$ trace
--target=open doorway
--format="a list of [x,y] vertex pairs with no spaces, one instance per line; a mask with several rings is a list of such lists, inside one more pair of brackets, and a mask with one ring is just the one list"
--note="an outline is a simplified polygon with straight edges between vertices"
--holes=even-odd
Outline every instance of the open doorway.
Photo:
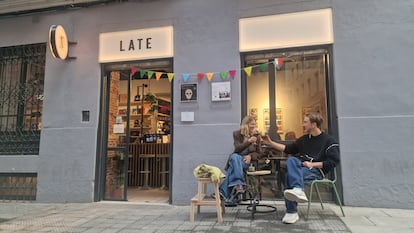
[[133,202],[143,202],[170,203],[171,138],[171,106],[172,86],[167,74],[173,71],[170,59],[144,62],[112,64],[103,66],[105,74],[104,79],[102,111],[102,134],[101,179],[100,200],[119,200]]

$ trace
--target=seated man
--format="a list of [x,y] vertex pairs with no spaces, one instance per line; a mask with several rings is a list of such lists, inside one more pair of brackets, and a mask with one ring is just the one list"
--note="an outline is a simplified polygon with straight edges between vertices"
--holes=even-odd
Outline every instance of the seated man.
[[254,118],[250,116],[245,116],[241,122],[240,129],[233,132],[234,146],[234,152],[229,157],[225,169],[227,173],[226,177],[220,185],[220,193],[225,202],[225,206],[235,206],[240,199],[240,194],[244,193],[246,183],[245,178],[245,172],[248,168],[252,160],[257,160],[262,155],[261,138],[259,133],[256,128],[256,122]]
[[296,222],[300,219],[297,210],[298,202],[307,202],[308,200],[304,190],[304,184],[309,183],[317,179],[321,179],[338,164],[340,160],[339,151],[339,145],[333,137],[321,131],[321,126],[324,119],[317,113],[312,114],[308,114],[304,117],[303,126],[307,133],[292,143],[288,145],[281,144],[273,141],[268,137],[264,136],[263,141],[275,149],[294,155],[288,158],[286,162],[286,188],[284,193],[286,209],[286,213],[282,220],[283,223],[291,224]]

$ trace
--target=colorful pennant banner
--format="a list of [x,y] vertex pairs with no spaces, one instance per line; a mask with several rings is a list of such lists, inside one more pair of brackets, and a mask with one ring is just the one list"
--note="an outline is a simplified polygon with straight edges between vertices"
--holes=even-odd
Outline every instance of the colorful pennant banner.
[[[234,80],[237,71],[233,69],[233,70],[217,72],[210,72],[204,73],[200,72],[195,74],[189,73],[184,73],[181,75],[184,82],[188,82],[191,76],[197,76],[198,81],[202,81],[205,76],[210,83],[216,73],[224,80],[228,79],[229,75],[232,80]],[[248,77],[250,77],[254,68],[259,67],[259,72],[263,72],[267,71],[269,64],[274,64],[276,70],[281,70],[284,64],[284,60],[281,58],[275,58],[274,61],[257,65],[245,67],[242,69]],[[142,69],[140,71],[138,68],[132,67],[131,70],[131,77],[139,70],[141,79],[143,79],[146,73],[148,79],[151,79],[155,72],[155,79],[160,81],[161,75],[166,74],[170,83],[174,77],[174,73],[165,73]]]

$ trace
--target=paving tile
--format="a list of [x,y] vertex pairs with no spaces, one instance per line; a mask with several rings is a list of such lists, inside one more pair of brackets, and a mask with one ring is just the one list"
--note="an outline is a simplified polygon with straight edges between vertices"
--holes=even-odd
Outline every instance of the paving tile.
[[59,232],[113,233],[111,232],[124,233],[136,232],[145,233],[167,233],[171,232],[180,233],[190,232],[194,233],[245,232],[251,233],[256,232],[322,232],[357,233],[374,232],[378,233],[387,232],[407,233],[414,232],[414,227],[412,219],[414,215],[414,210],[404,210],[344,207],[347,216],[342,218],[339,208],[335,205],[327,204],[323,211],[318,204],[312,205],[310,218],[306,221],[305,217],[307,205],[299,205],[300,220],[295,224],[284,224],[280,221],[284,214],[284,202],[272,202],[268,204],[277,205],[277,211],[273,213],[257,214],[253,220],[251,214],[243,205],[232,208],[226,208],[226,213],[223,217],[224,223],[218,224],[215,208],[202,208],[201,213],[197,214],[194,223],[189,223],[189,206],[130,204],[124,204],[100,202],[97,203],[71,204],[51,204],[45,205],[33,203],[29,204],[10,203],[0,204],[0,232],[21,233]]

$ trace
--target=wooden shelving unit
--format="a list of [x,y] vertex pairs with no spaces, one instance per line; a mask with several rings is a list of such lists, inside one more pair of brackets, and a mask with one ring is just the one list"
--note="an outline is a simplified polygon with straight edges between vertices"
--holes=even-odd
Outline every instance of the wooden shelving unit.
[[[132,101],[130,107],[130,113],[129,117],[130,123],[130,132],[131,142],[133,142],[141,136],[147,134],[162,134],[162,127],[164,123],[170,121],[170,115],[165,113],[159,112],[158,108],[150,109],[153,107],[151,103],[146,101],[143,103],[140,101]],[[127,112],[127,105],[124,101],[120,101],[118,108],[118,116],[121,116],[123,118],[123,122],[126,122]],[[163,104],[168,103],[164,100],[160,100]],[[120,97],[120,100],[124,98],[125,97]],[[142,122],[143,126],[141,126],[141,120]],[[154,104],[157,105],[158,103]]]

